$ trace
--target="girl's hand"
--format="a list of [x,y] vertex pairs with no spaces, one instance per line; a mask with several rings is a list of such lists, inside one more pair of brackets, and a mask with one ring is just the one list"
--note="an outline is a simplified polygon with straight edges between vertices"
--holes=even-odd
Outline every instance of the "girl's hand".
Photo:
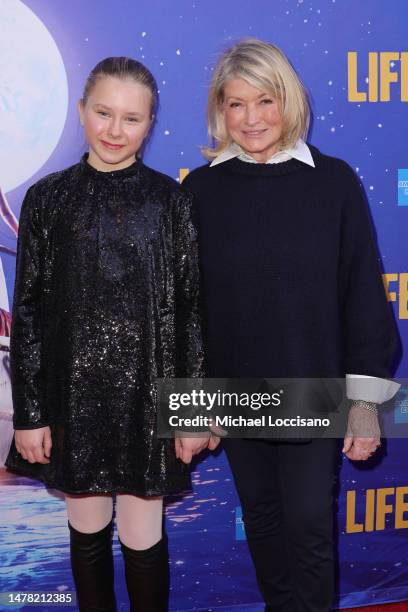
[[31,463],[37,463],[46,464],[50,463],[49,458],[51,454],[52,443],[50,426],[29,430],[15,430],[15,443],[17,451],[21,454],[23,458]]
[[220,437],[212,433],[208,444],[208,449],[212,451],[216,449],[218,446],[220,442]]
[[176,457],[180,459],[187,464],[191,463],[192,457],[208,447],[210,438],[210,434],[203,434],[203,437],[175,437],[175,447]]

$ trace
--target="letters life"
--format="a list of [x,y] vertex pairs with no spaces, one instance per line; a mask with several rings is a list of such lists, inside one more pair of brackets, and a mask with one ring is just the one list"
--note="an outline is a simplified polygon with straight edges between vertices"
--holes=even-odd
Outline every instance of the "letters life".
[[360,508],[359,517],[357,518],[357,497],[355,489],[347,491],[347,507],[346,532],[349,533],[367,532],[385,530],[388,517],[390,525],[388,526],[398,529],[408,528],[408,486],[402,486],[400,487],[390,487],[375,489],[367,489],[365,492],[365,500],[361,500],[362,503],[358,504]]
[[367,82],[358,71],[362,71],[360,59],[357,52],[348,52],[348,100],[351,102],[389,102],[391,99],[391,93],[397,95],[397,91],[402,102],[408,102],[408,52],[368,52],[368,77]]

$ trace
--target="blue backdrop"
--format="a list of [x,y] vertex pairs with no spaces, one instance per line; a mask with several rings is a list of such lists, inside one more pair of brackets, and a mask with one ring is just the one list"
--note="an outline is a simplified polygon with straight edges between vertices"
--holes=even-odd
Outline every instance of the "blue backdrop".
[[[144,62],[156,76],[160,90],[160,107],[156,129],[145,156],[146,163],[176,178],[185,171],[203,163],[198,147],[206,143],[205,110],[206,94],[216,56],[233,40],[249,34],[275,43],[286,52],[312,95],[313,119],[310,141],[324,152],[346,159],[361,177],[367,193],[378,236],[389,299],[393,304],[404,344],[407,340],[408,302],[408,276],[406,223],[408,212],[407,104],[408,100],[408,65],[406,0],[371,1],[367,0],[259,0],[252,2],[201,0],[115,0],[81,1],[3,0],[0,16],[0,48],[6,77],[0,80],[0,140],[1,156],[0,181],[7,202],[17,218],[26,189],[42,176],[77,162],[85,147],[75,107],[88,73],[101,58],[111,55],[129,55]],[[380,454],[363,466],[343,460],[338,497],[338,567],[336,604],[340,607],[408,599],[407,531],[408,525],[408,457],[405,440],[393,439],[384,444]],[[171,610],[262,610],[246,548],[238,501],[223,453],[200,462],[194,470],[194,494],[168,502],[167,519],[171,550],[172,585]],[[72,590],[65,511],[61,496],[37,483],[2,471],[0,492],[6,525],[0,533],[5,579],[2,590]],[[0,224],[1,259],[10,303],[14,278],[15,236],[7,224]],[[408,422],[407,391],[401,392],[392,418],[397,422]],[[124,611],[126,599],[121,558],[116,545],[115,556],[119,598]],[[405,357],[397,374],[407,377],[408,363]]]

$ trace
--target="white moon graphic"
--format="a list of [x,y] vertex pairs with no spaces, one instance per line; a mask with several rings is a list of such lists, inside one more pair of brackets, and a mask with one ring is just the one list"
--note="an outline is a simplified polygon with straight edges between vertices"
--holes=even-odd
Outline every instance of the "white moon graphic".
[[60,53],[52,36],[38,17],[20,0],[1,0],[0,23],[0,184],[4,192],[10,191],[26,181],[49,159],[59,140],[64,126],[68,107],[68,87],[65,69]]

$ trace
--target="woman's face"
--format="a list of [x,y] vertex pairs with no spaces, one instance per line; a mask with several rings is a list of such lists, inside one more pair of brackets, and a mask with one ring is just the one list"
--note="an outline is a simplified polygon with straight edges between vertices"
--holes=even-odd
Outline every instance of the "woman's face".
[[122,169],[129,166],[135,161],[135,157],[149,131],[151,124],[151,93],[147,87],[130,79],[124,80],[112,77],[99,77],[91,90],[85,104],[80,101],[78,106],[81,122],[84,126],[85,133],[89,146],[89,154],[88,163],[98,170],[103,171],[110,171]]
[[253,86],[243,79],[236,78],[228,81],[224,89],[224,99],[222,107],[226,127],[230,137],[236,143],[247,153],[259,162],[265,163],[275,153],[279,150],[279,145],[282,133],[282,120],[279,102],[268,93]]

